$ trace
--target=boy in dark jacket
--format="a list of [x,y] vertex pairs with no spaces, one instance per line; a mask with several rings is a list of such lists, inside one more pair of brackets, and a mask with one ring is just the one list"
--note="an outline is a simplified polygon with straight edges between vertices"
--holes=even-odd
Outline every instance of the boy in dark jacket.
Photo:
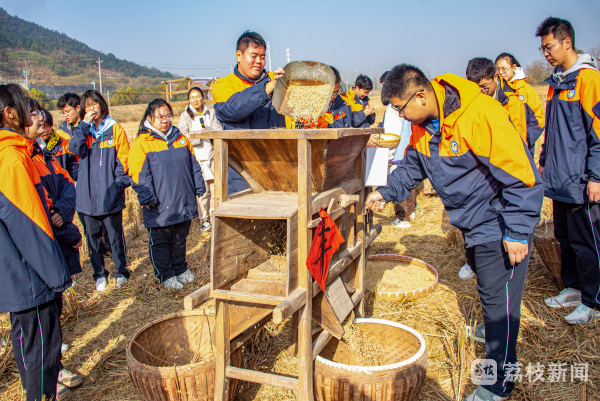
[[561,247],[561,277],[566,288],[558,295],[544,300],[549,307],[557,308],[577,306],[565,319],[570,325],[588,322],[591,317],[600,317],[600,258],[598,247],[600,239],[600,122],[591,110],[600,100],[600,73],[597,69],[596,60],[586,54],[578,55],[575,49],[575,36],[573,26],[566,20],[549,17],[537,29],[536,36],[541,38],[540,50],[550,64],[556,67],[551,77],[545,81],[549,84],[546,111],[545,139],[539,161],[539,169],[544,181],[545,195],[553,200],[554,234]]
[[350,88],[347,93],[341,95],[342,99],[350,106],[354,115],[353,119],[354,123],[354,127],[361,128],[366,128],[375,123],[376,117],[375,110],[370,107],[368,94],[369,95],[373,88],[372,80],[367,76],[360,74],[355,81],[355,86]]
[[506,110],[495,100],[483,94],[476,84],[452,74],[440,75],[430,82],[418,68],[402,64],[390,70],[382,94],[405,119],[412,122],[412,136],[404,158],[398,166],[388,177],[388,185],[369,194],[365,203],[367,209],[381,210],[387,201],[403,201],[421,181],[428,177],[443,202],[451,223],[463,231],[468,262],[477,274],[478,286],[484,317],[487,358],[497,363],[497,380],[495,384],[479,386],[466,400],[471,401],[495,401],[506,400],[514,388],[514,379],[510,372],[517,363],[516,346],[519,328],[521,302],[534,229],[539,219],[543,199],[541,179],[529,151],[509,119]]

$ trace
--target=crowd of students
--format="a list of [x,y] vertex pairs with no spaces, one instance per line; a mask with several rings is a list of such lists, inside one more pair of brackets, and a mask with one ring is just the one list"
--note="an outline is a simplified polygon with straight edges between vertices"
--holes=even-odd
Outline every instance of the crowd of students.
[[[210,140],[189,139],[190,131],[230,129],[265,129],[289,126],[289,119],[277,113],[270,100],[283,70],[265,71],[266,42],[258,33],[245,31],[237,41],[235,71],[213,84],[214,110],[204,105],[204,92],[195,86],[188,93],[189,104],[180,116],[179,127],[172,126],[173,108],[163,99],[152,100],[140,121],[136,139],[130,144],[121,125],[111,117],[104,96],[92,89],[80,96],[68,92],[57,101],[65,120],[55,132],[52,116],[16,85],[0,85],[0,242],[2,249],[0,272],[0,312],[10,312],[13,349],[27,400],[66,399],[68,388],[82,384],[81,377],[62,368],[60,316],[63,292],[72,285],[72,275],[81,272],[79,253],[83,235],[72,221],[77,210],[87,245],[96,291],[106,291],[109,275],[103,259],[108,249],[113,259],[116,288],[126,285],[132,274],[128,271],[122,219],[126,188],[131,185],[138,198],[149,237],[149,254],[157,281],[167,289],[180,290],[195,279],[186,262],[186,242],[192,220],[200,217],[203,232],[211,229],[214,151]],[[452,223],[464,233],[467,262],[460,277],[476,276],[485,320],[479,333],[486,344],[487,357],[498,362],[498,381],[492,386],[479,386],[466,401],[496,401],[508,398],[515,384],[506,367],[515,365],[521,302],[534,229],[539,220],[543,194],[553,199],[555,234],[561,246],[565,290],[545,302],[551,307],[578,306],[565,320],[578,324],[600,316],[600,259],[596,246],[600,240],[600,121],[600,78],[595,59],[575,53],[573,28],[568,21],[549,17],[538,27],[542,53],[556,69],[547,81],[550,87],[545,118],[542,104],[513,55],[504,52],[494,61],[478,57],[468,62],[466,79],[447,73],[429,81],[420,69],[403,63],[382,76],[382,102],[387,105],[383,126],[402,135],[403,143],[392,157],[395,167],[388,177],[388,185],[369,193],[365,207],[379,211],[387,201],[397,202],[398,227],[410,227],[410,218],[414,213],[414,189],[427,177],[441,198]],[[339,71],[331,66],[336,82],[327,112],[316,121],[319,128],[370,127],[375,121],[375,113],[368,103],[373,81],[361,74],[349,90],[343,90]],[[248,188],[242,178],[230,168],[230,193]],[[533,160],[535,142],[546,129],[538,168]]]

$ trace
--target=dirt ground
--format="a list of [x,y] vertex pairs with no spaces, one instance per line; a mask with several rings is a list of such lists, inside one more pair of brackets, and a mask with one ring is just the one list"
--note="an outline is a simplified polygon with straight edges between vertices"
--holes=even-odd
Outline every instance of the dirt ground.
[[[129,265],[134,277],[127,286],[117,290],[112,278],[106,293],[96,293],[85,245],[81,253],[84,272],[77,277],[73,292],[67,293],[63,318],[64,341],[72,347],[62,356],[65,367],[82,375],[84,379],[83,387],[73,390],[70,400],[139,400],[127,370],[125,348],[129,338],[141,326],[166,314],[182,310],[184,296],[207,282],[210,259],[210,233],[201,233],[198,221],[193,222],[187,245],[187,260],[197,279],[182,292],[166,291],[159,286],[154,278],[148,254],[148,236],[138,215],[139,205],[129,189],[128,204],[124,217]],[[417,198],[418,211],[411,229],[398,229],[389,224],[394,218],[391,206],[374,215],[374,222],[382,224],[383,230],[369,250],[370,254],[401,254],[422,260],[437,268],[440,285],[429,296],[410,302],[387,302],[376,299],[370,291],[366,294],[367,315],[403,323],[419,331],[427,341],[428,363],[427,378],[418,400],[460,400],[476,387],[470,382],[470,366],[473,359],[485,357],[485,348],[463,335],[466,326],[483,320],[475,280],[459,280],[456,273],[465,262],[462,235],[449,224],[448,218],[438,197],[420,193]],[[543,299],[559,291],[534,250],[530,263],[522,307],[522,317],[517,352],[523,366],[541,364],[546,367],[542,380],[528,382],[526,374],[517,384],[511,400],[553,400],[557,401],[600,400],[600,321],[578,326],[567,325],[562,318],[568,312],[552,310],[544,306]],[[292,374],[297,360],[286,352],[290,321],[278,326],[271,323],[246,345],[246,366],[266,371]],[[18,373],[11,357],[12,351],[7,340],[7,345],[0,348],[0,400],[23,400]],[[295,400],[293,391],[244,383],[235,399],[244,400]],[[576,363],[587,364],[588,381],[571,380],[571,367]],[[122,124],[132,140],[143,110],[141,106],[129,120]],[[10,324],[7,314],[0,314],[0,339],[8,340]],[[550,376],[551,367],[564,367],[564,376]],[[384,109],[373,95],[379,121]],[[544,218],[551,218],[547,201],[542,212]],[[201,307],[214,310],[214,302],[209,302]],[[107,257],[107,269],[112,270],[112,261]]]

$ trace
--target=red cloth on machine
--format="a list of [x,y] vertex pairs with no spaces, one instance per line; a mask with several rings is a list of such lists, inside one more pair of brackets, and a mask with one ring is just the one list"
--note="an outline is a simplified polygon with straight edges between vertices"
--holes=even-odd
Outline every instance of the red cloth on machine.
[[319,211],[320,221],[314,236],[306,263],[309,271],[322,290],[325,291],[326,284],[329,265],[332,255],[345,240],[334,222],[328,214],[322,209]]

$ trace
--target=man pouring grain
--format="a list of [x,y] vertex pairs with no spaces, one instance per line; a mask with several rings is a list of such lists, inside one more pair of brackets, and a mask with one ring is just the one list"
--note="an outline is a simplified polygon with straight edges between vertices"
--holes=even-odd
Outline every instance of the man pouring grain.
[[[237,65],[232,73],[216,81],[212,89],[215,111],[216,116],[224,130],[247,129],[267,129],[279,127],[285,127],[285,117],[277,113],[272,104],[271,100],[276,82],[283,74],[283,69],[279,68],[274,72],[268,72],[264,69],[265,63],[266,44],[264,40],[258,33],[246,31],[238,38],[236,52]],[[248,188],[242,178],[236,173],[232,175],[232,171],[230,167],[230,192],[236,192]]]

